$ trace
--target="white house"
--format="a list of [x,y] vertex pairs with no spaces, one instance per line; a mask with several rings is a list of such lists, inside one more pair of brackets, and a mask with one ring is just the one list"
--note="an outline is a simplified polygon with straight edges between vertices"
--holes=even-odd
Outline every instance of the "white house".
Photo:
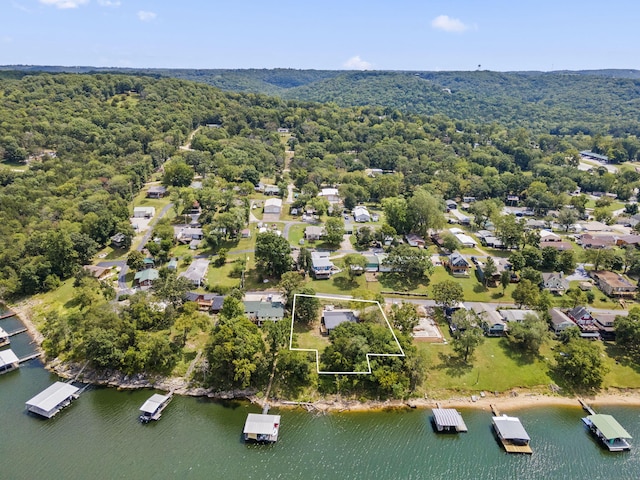
[[133,214],[134,218],[153,218],[155,215],[155,208],[153,207],[134,207],[134,209]]
[[551,231],[547,230],[541,230],[540,233],[540,242],[558,242],[562,241],[562,237],[559,235]]
[[269,214],[280,214],[282,207],[282,199],[276,198],[270,198],[265,201],[264,206],[264,213]]
[[456,233],[458,234],[454,234],[454,235],[462,245],[466,248],[472,248],[476,247],[477,244],[475,240],[469,236],[465,234],[461,233]]
[[339,193],[337,188],[322,188],[321,192],[317,195],[324,198],[328,201],[328,202],[332,204],[339,203],[340,201]]
[[355,221],[363,223],[363,222],[367,222],[371,221],[371,216],[368,211],[366,207],[362,206],[356,206],[353,211],[353,216]]

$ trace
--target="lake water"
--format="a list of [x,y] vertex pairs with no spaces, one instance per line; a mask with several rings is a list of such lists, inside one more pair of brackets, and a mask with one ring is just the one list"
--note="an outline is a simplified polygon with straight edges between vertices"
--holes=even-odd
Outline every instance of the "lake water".
[[[247,412],[259,412],[258,408],[242,402],[222,404],[205,399],[176,397],[164,412],[161,421],[143,425],[137,421],[138,410],[151,391],[124,392],[113,389],[91,387],[69,407],[48,421],[26,413],[24,402],[57,380],[37,360],[26,363],[17,371],[0,376],[0,479],[154,479],[177,478],[210,479],[438,479],[640,479],[640,408],[602,407],[598,411],[613,414],[634,437],[636,448],[630,452],[614,454],[604,451],[587,433],[579,419],[585,414],[580,408],[534,408],[508,412],[520,417],[532,440],[533,456],[507,455],[492,435],[489,411],[461,410],[470,432],[458,435],[436,435],[430,426],[430,410],[417,410],[317,415],[300,410],[283,410],[279,442],[274,445],[245,445],[240,438]],[[33,350],[25,333],[12,338],[12,347],[19,357]],[[16,319],[1,320],[0,326],[11,332],[20,325]]]

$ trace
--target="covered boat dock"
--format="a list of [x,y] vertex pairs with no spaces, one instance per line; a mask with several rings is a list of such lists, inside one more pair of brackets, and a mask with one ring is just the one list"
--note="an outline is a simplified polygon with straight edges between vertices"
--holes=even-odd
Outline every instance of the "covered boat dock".
[[0,346],[3,346],[9,344],[10,342],[9,334],[1,327],[0,328]]
[[594,436],[610,451],[621,451],[630,450],[631,447],[627,440],[632,438],[630,434],[617,422],[613,416],[604,414],[593,414],[582,419],[583,422]]
[[78,397],[80,389],[68,383],[57,382],[52,385],[26,402],[26,406],[27,410],[47,418],[51,418],[63,408],[71,403],[71,401]]
[[0,351],[0,374],[8,372],[13,370],[19,367],[19,359],[11,349]]
[[[506,452],[511,453],[520,453],[533,454],[531,447],[529,446],[530,438],[518,418],[505,415],[499,416],[492,417],[492,423],[495,431]],[[492,406],[495,414],[497,410]]]
[[456,409],[440,408],[432,408],[434,426],[438,432],[467,432],[468,430],[466,425],[460,413]]
[[140,410],[142,412],[139,418],[142,422],[146,423],[152,420],[159,420],[164,409],[169,403],[172,397],[171,395],[154,394],[143,404]]
[[277,442],[280,423],[280,415],[258,414],[250,413],[247,417],[243,432],[245,441],[273,443]]

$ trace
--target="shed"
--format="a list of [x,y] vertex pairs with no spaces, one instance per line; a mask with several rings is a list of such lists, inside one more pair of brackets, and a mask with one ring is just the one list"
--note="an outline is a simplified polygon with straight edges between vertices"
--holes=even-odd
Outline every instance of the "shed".
[[273,443],[277,441],[278,437],[281,415],[260,414],[250,413],[247,417],[243,431],[245,441],[266,442]]
[[35,413],[47,418],[51,418],[56,414],[64,407],[70,404],[73,399],[77,398],[78,394],[79,388],[67,383],[60,382],[56,382],[43,391],[26,402],[26,406],[28,411]]
[[0,374],[5,373],[19,367],[19,359],[11,349],[6,350],[0,351]]

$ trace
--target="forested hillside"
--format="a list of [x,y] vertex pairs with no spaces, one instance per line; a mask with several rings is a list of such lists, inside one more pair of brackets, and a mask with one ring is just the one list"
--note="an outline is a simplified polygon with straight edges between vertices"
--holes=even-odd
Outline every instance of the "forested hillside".
[[[94,71],[170,77],[201,82],[229,91],[260,93],[304,101],[333,102],[341,106],[377,105],[410,113],[431,115],[440,113],[457,120],[466,120],[484,124],[494,122],[511,127],[523,127],[538,133],[567,134],[609,134],[621,137],[627,134],[640,135],[640,72],[633,70],[606,70],[539,72],[492,72],[488,71],[460,72],[399,72],[369,71],[365,72],[276,69],[227,70],[223,69],[116,69],[84,67],[35,67],[12,67],[21,71],[36,71],[85,73]],[[4,76],[11,67],[2,67]]]

